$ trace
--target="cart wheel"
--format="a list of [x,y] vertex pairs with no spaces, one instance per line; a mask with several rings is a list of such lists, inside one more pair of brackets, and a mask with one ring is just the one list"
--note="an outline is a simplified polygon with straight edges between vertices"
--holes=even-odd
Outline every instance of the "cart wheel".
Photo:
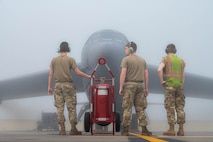
[[90,113],[88,112],[86,112],[84,116],[84,128],[86,132],[89,132],[90,128]]
[[116,112],[115,115],[115,124],[116,132],[119,132],[120,130],[120,124],[121,120],[120,122],[120,116],[119,112]]

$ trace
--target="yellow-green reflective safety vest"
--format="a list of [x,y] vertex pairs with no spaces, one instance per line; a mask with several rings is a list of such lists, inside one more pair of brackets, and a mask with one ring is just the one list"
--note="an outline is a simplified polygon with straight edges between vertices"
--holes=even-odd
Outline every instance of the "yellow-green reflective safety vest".
[[166,66],[165,65],[164,72],[164,79],[166,82],[166,84],[167,86],[178,87],[182,86],[183,69],[183,62],[181,58],[175,55],[172,55],[164,57],[164,61]]

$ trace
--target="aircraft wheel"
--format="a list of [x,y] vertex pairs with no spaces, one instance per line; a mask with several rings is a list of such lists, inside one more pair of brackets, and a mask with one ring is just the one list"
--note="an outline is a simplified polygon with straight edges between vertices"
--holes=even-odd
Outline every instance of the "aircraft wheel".
[[88,112],[86,112],[84,116],[84,128],[86,132],[89,132],[90,130],[90,113]]
[[120,130],[120,121],[121,123],[120,118],[120,114],[121,113],[117,112],[115,114],[115,126],[116,132],[119,132]]

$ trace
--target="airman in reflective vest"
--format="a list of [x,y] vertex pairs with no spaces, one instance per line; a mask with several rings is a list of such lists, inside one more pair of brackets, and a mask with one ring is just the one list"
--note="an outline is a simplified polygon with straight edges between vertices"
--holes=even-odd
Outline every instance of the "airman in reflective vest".
[[[185,97],[183,92],[184,80],[184,73],[185,63],[182,58],[181,58],[174,54],[176,54],[176,49],[174,44],[171,44],[167,45],[166,50],[167,56],[163,58],[158,68],[158,74],[160,81],[160,82],[164,88],[164,93],[165,97],[164,104],[167,114],[167,118],[169,126],[170,126],[169,130],[163,133],[165,135],[172,135],[170,136],[176,135],[174,128],[174,126],[177,122],[179,125],[179,130],[177,133],[178,136],[183,136],[184,134],[183,125],[185,122],[185,114],[184,110],[185,102]],[[176,111],[177,117],[176,119],[175,113]]]

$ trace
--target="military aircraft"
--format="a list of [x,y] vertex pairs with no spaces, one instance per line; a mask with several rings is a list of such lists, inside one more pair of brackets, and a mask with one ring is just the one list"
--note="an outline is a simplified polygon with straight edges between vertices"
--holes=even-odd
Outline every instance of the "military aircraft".
[[[105,57],[107,63],[115,77],[115,94],[116,110],[122,113],[121,101],[121,97],[118,93],[119,84],[120,66],[121,61],[125,54],[124,50],[126,45],[129,41],[124,34],[118,31],[108,29],[95,32],[89,37],[84,46],[82,50],[81,57],[81,63],[78,64],[79,69],[88,74],[91,74],[98,62],[98,58],[101,56]],[[44,71],[16,78],[5,80],[0,81],[0,101],[15,99],[23,98],[27,98],[47,95],[47,81],[49,70]],[[209,99],[213,99],[212,93],[213,91],[212,85],[213,83],[213,79],[188,73],[186,73],[185,86],[185,93],[186,97],[191,97]],[[157,73],[157,66],[152,65],[148,65],[149,69],[149,92],[152,93],[163,94],[163,90],[158,78]],[[87,95],[89,101],[90,80],[88,79],[77,76],[72,70],[71,72],[76,87],[78,92],[85,92]],[[102,68],[96,71],[95,78],[103,77],[109,78],[111,76],[106,69]],[[85,104],[81,109],[78,115],[78,121],[87,109],[89,109],[89,105]]]

